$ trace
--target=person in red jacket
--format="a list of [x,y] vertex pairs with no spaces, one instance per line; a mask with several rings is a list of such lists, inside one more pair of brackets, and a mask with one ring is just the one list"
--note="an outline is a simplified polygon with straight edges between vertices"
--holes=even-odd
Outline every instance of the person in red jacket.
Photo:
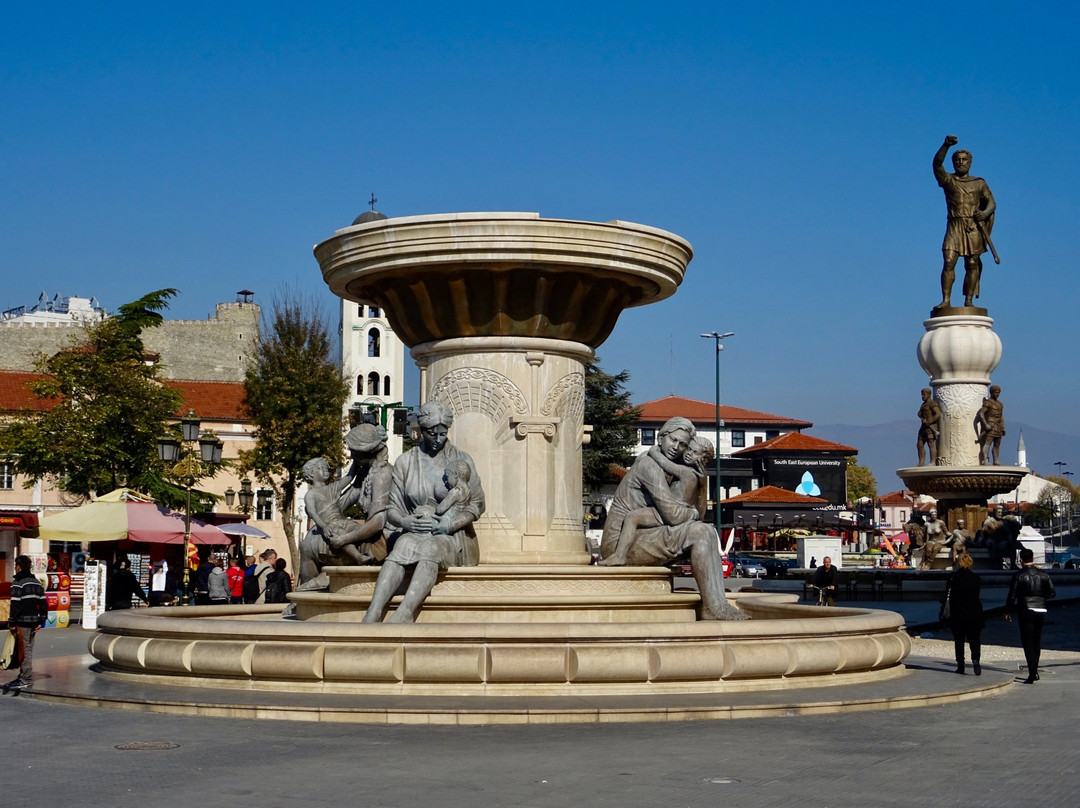
[[229,604],[243,604],[243,583],[245,575],[245,569],[241,567],[238,559],[234,557],[231,561],[230,566],[226,573],[228,577],[230,596]]

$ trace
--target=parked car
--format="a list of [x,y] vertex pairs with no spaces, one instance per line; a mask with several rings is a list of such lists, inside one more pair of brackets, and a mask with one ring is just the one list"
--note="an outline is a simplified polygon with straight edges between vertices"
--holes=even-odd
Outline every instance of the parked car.
[[733,564],[733,575],[736,577],[750,577],[754,578],[765,577],[767,573],[766,569],[759,560],[737,553],[732,553],[730,557]]
[[787,577],[789,570],[796,568],[798,564],[797,560],[792,558],[778,558],[770,556],[754,556],[754,560],[766,568],[767,577],[773,578],[780,577]]
[[[692,576],[692,566],[688,563],[673,563],[668,566],[678,575],[683,576]],[[722,556],[723,574],[725,578],[731,577],[735,564],[726,556]]]

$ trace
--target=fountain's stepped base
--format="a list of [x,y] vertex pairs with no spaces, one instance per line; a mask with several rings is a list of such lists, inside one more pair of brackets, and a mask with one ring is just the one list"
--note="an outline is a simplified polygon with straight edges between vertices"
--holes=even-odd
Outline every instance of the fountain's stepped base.
[[[666,567],[607,567],[560,565],[538,566],[486,565],[471,567],[455,567],[440,573],[439,579],[417,616],[417,623],[627,623],[695,622],[700,601],[696,591],[672,592],[673,573]],[[289,596],[297,608],[296,617],[306,621],[359,622],[368,608],[379,567],[340,566],[323,568],[330,578],[329,592],[296,592]],[[391,615],[401,597],[394,597],[389,610]],[[407,576],[399,595],[409,583]]]
[[751,621],[674,623],[358,624],[276,619],[265,607],[191,607],[108,612],[101,619],[89,647],[104,669],[137,679],[232,688],[335,693],[465,696],[531,695],[542,696],[715,693],[864,682],[896,676],[911,646],[900,615],[888,611],[801,606],[793,594],[736,594],[732,598]]

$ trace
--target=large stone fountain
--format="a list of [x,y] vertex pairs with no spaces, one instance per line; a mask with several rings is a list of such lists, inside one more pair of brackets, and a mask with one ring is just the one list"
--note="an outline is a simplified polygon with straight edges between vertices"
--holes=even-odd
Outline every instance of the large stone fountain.
[[228,687],[455,697],[717,693],[887,679],[901,674],[910,645],[900,616],[889,612],[800,606],[793,595],[739,594],[732,598],[749,622],[698,621],[698,593],[673,589],[673,574],[665,567],[588,567],[581,517],[581,452],[590,428],[584,422],[584,367],[625,308],[659,301],[675,293],[693,253],[687,241],[656,228],[616,221],[604,223],[543,219],[533,213],[467,213],[373,220],[343,229],[314,249],[326,281],[336,295],[381,306],[421,368],[422,399],[440,400],[454,412],[451,441],[472,456],[487,495],[487,511],[476,525],[481,564],[442,572],[414,624],[361,624],[379,569],[370,567],[327,567],[330,591],[293,593],[297,619],[282,619],[266,607],[214,607],[104,615],[90,650],[110,673],[166,682],[178,677]]

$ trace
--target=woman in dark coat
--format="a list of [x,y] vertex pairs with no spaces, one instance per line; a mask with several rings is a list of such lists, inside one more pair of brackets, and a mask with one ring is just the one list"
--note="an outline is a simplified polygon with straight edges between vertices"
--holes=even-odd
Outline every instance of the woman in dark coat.
[[983,609],[980,598],[980,589],[981,583],[978,575],[972,571],[972,559],[969,554],[963,553],[956,559],[957,569],[947,580],[948,601],[950,609],[949,623],[954,639],[957,667],[955,673],[965,674],[964,646],[965,642],[970,646],[974,675],[981,675],[981,646],[980,639],[984,621]]

